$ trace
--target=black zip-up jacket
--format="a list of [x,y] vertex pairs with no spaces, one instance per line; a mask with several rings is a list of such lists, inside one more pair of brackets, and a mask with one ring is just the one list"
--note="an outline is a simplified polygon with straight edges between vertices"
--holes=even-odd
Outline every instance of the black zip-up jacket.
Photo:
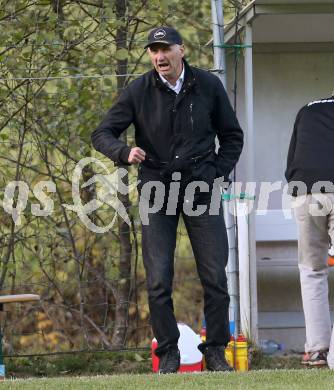
[[[334,145],[334,95],[333,97],[312,102],[303,107],[299,112],[296,118],[287,158],[287,168],[285,174],[286,178],[289,183],[293,181],[300,181],[305,183],[307,189],[307,193],[311,193],[312,186],[318,182],[329,182],[329,186],[316,185],[320,188],[314,187],[315,192],[333,192],[334,186],[330,184],[334,182],[334,161],[333,157]],[[291,183],[290,190],[293,196],[305,194],[302,188],[295,188]]]
[[[191,67],[184,60],[185,72],[185,78],[181,91],[177,94],[165,85],[161,80],[158,73],[154,69],[144,74],[129,84],[98,127],[92,134],[92,141],[95,148],[118,164],[128,164],[128,158],[131,148],[118,138],[124,132],[132,122],[135,127],[135,135],[136,145],[142,148],[146,153],[146,160],[139,165],[151,169],[161,173],[162,168],[165,172],[181,171],[189,167],[191,161],[198,161],[202,159],[200,172],[193,173],[198,178],[206,179],[208,163],[215,166],[214,176],[227,178],[239,158],[243,145],[243,133],[221,82],[217,77],[206,71],[197,68]],[[220,146],[217,157],[215,152],[215,138],[217,134]]]

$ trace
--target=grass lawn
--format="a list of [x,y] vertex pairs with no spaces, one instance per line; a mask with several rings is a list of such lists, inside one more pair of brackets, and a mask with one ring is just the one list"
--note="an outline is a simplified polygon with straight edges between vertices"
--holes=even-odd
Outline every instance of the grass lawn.
[[121,389],[127,390],[166,389],[170,390],[175,389],[243,389],[259,389],[263,390],[280,389],[299,389],[326,390],[334,389],[334,372],[327,369],[284,370],[266,370],[252,371],[245,373],[213,373],[191,374],[173,374],[160,376],[151,374],[115,375],[110,376],[80,377],[64,377],[52,378],[30,379],[8,380],[0,384],[0,389],[31,389],[35,390],[44,389],[50,390],[77,389],[83,390],[86,389]]
[[[49,378],[58,376],[63,377],[107,375],[134,374],[147,374],[151,373],[152,367],[151,356],[150,352],[143,352],[139,353],[127,352],[122,353],[112,352],[104,352],[102,353],[76,353],[65,355],[10,358],[5,358],[6,372],[6,376],[10,378],[20,378],[45,377]],[[278,355],[268,356],[264,355],[258,351],[253,351],[251,359],[251,370],[272,369],[297,369],[301,368],[301,355]]]

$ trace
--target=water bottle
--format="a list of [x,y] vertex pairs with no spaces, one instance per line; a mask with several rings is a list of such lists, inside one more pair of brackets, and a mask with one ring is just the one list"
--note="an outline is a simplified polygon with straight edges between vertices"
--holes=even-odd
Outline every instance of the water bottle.
[[283,345],[276,342],[277,341],[271,340],[260,340],[258,345],[263,353],[266,354],[270,355],[275,353],[275,352],[283,350]]
[[[202,321],[202,326],[200,332],[200,336],[202,343],[205,343],[206,341],[206,323],[204,318]],[[203,354],[202,361],[202,370],[203,372],[206,368],[206,364],[204,355]]]
[[204,343],[206,340],[206,323],[204,318],[202,321],[202,326],[200,332],[200,337],[202,342]]

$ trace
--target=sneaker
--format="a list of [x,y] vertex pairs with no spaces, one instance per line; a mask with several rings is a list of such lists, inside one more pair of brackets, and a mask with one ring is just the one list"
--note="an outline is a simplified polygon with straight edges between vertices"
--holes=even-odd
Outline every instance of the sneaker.
[[228,364],[225,357],[225,347],[223,346],[209,346],[205,348],[204,353],[206,365],[206,368],[211,371],[234,371],[234,369],[228,365]]
[[315,352],[306,352],[303,356],[301,363],[304,365],[315,366],[322,366],[327,365],[327,356],[328,352],[326,351],[317,351]]
[[165,353],[162,354],[159,358],[160,358],[159,363],[159,374],[163,374],[176,373],[178,370],[180,366],[180,354],[179,350],[177,346],[168,348]]

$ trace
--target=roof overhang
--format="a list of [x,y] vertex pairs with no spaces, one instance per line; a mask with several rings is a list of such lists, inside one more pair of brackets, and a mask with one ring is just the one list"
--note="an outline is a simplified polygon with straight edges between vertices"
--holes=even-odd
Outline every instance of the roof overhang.
[[[250,4],[241,11],[238,20],[238,31],[244,28],[248,22],[253,25],[253,42],[258,43],[307,42],[334,42],[334,30],[332,26],[334,25],[334,0],[320,0],[316,1],[312,0],[253,0]],[[233,42],[236,31],[236,20],[234,19],[225,27],[225,42],[229,43]]]

